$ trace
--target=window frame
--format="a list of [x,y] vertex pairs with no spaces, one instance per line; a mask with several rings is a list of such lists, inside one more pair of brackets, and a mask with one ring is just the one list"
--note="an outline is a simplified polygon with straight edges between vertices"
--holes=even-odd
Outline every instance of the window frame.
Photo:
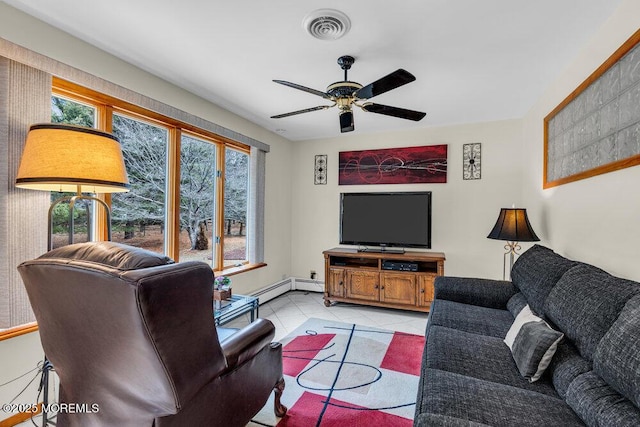
[[[246,259],[242,265],[224,268],[224,197],[225,155],[226,147],[243,153],[251,157],[251,148],[247,145],[141,107],[81,86],[60,78],[52,76],[52,95],[89,105],[96,108],[96,129],[113,133],[112,118],[115,113],[168,129],[167,160],[165,230],[165,254],[178,262],[180,261],[179,235],[180,231],[180,150],[182,134],[203,140],[216,146],[217,169],[220,173],[217,180],[215,237],[217,241],[211,243],[217,245],[212,263],[213,271],[220,274],[231,275],[265,266],[265,263],[251,263]],[[98,232],[95,237],[98,240],[106,240],[107,234],[106,215],[99,209],[96,216]],[[111,206],[111,196],[107,194],[96,195]]]

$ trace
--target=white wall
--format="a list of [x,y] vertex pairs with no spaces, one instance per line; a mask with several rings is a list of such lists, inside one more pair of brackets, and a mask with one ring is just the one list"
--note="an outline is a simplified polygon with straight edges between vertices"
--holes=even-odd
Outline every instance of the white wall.
[[[294,143],[293,149],[292,178],[293,183],[292,228],[292,272],[295,277],[309,277],[310,270],[318,271],[320,280],[324,277],[322,251],[337,246],[339,242],[339,194],[343,192],[366,191],[433,191],[432,250],[446,254],[445,273],[449,275],[474,276],[502,278],[502,264],[503,242],[486,239],[496,221],[500,208],[520,204],[522,158],[520,154],[522,143],[521,121],[517,120],[503,121],[368,135],[348,134],[335,138]],[[448,171],[446,184],[423,184],[338,186],[338,152],[343,151],[429,145],[448,144]],[[462,177],[462,144],[482,142],[482,180],[464,181]],[[313,173],[314,157],[318,154],[328,154],[328,184],[314,185]],[[534,229],[539,225],[535,216],[531,218]]]
[[[4,341],[0,341],[0,384],[4,384],[28,372],[28,374],[17,380],[0,388],[0,404],[10,403],[33,404],[37,395],[37,390],[40,380],[40,375],[35,371],[33,371],[44,358],[44,352],[41,347],[39,335],[38,331],[15,337]],[[37,379],[30,385],[27,391],[14,401],[13,400],[23,388],[37,375]],[[0,421],[16,414],[14,413],[9,413],[0,411]]]
[[543,190],[542,185],[543,141],[543,118],[548,114],[594,71],[640,27],[640,3],[636,0],[625,0],[582,51],[578,52],[568,67],[535,105],[523,120],[525,169],[523,179],[524,202],[530,209],[530,215],[537,219],[541,225],[536,231],[543,241],[558,252],[568,257],[597,265],[615,275],[640,281],[640,271],[638,267],[640,232],[640,198],[637,187],[640,182],[640,167],[634,167]]

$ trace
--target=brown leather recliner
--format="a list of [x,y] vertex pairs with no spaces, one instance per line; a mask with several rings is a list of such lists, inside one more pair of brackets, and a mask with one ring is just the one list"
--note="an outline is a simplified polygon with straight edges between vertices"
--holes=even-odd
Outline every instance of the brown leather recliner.
[[39,327],[42,345],[60,380],[60,403],[72,404],[57,416],[57,426],[245,426],[265,404],[274,387],[276,416],[283,416],[287,409],[279,403],[283,388],[281,344],[271,342],[275,332],[273,324],[266,319],[259,319],[235,333],[215,327],[212,306],[213,272],[207,264],[199,262],[174,263],[171,259],[152,252],[111,242],[92,242],[71,245],[53,250],[34,260],[22,263],[18,268],[25,284]]

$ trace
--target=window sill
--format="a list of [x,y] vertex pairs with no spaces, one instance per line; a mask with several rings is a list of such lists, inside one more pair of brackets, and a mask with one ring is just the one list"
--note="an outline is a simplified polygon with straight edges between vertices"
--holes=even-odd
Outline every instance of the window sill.
[[25,324],[14,327],[8,329],[0,330],[0,341],[1,341],[22,335],[39,330],[36,322],[31,322]]
[[231,276],[253,270],[267,266],[267,263],[254,263],[252,264],[248,263],[241,266],[228,267],[224,269],[219,271],[215,271],[214,273],[216,277],[221,276]]

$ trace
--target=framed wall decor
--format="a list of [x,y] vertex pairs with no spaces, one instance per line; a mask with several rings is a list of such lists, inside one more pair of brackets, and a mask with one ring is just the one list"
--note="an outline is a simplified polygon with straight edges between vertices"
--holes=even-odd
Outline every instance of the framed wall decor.
[[447,183],[447,145],[433,145],[428,146],[339,152],[339,185],[388,184],[434,183]]
[[463,144],[463,180],[474,180],[481,179],[481,143],[470,143],[468,144]]
[[640,29],[592,74],[544,119],[544,147],[543,188],[548,188],[587,178],[640,164]]
[[327,155],[316,155],[314,165],[314,185],[327,185]]

